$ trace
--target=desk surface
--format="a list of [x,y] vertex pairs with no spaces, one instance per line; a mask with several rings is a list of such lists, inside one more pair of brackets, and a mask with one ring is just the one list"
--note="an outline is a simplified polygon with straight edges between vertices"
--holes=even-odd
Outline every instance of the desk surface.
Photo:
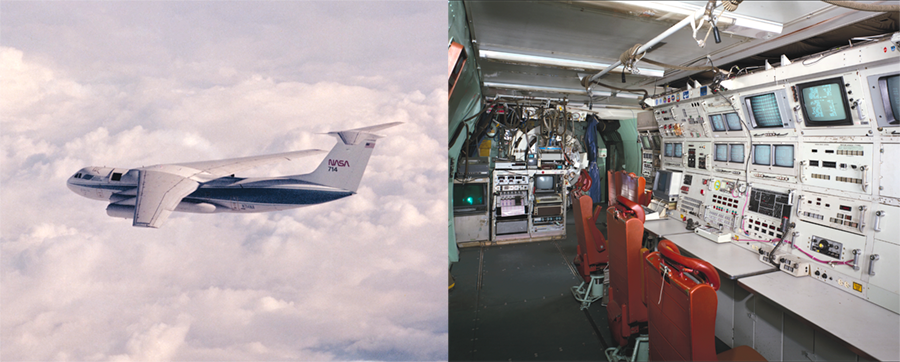
[[689,233],[693,234],[693,232],[685,229],[685,224],[671,218],[666,219],[646,221],[644,225],[645,230],[649,231],[661,237],[666,237],[672,235]]
[[[898,329],[900,329],[900,315],[813,279],[806,277],[797,278],[785,273],[777,272],[739,279],[738,283],[741,287],[755,294],[763,296],[819,328],[827,331],[846,344],[855,352],[863,356],[867,355],[875,359],[885,361],[896,361],[900,356],[900,345],[898,345]],[[845,311],[838,314],[834,311]]]
[[688,234],[678,234],[665,237],[676,244],[682,251],[708,262],[724,276],[731,280],[755,275],[777,271],[775,267],[759,261],[758,255],[750,251],[729,243],[716,243],[693,233]]

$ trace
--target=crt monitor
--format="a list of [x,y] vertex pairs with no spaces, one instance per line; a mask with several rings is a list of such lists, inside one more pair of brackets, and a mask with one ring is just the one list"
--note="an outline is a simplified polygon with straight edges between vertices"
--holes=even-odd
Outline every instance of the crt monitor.
[[793,167],[794,159],[794,145],[774,145],[774,163],[773,161],[774,166],[783,167]]
[[796,85],[800,96],[801,109],[806,120],[807,126],[815,127],[824,126],[852,125],[851,112],[847,101],[847,97],[844,85],[844,81],[842,77],[838,77]]
[[542,192],[555,191],[556,187],[556,179],[554,175],[534,175],[534,186],[535,192]]
[[454,184],[453,197],[453,203],[454,211],[458,212],[477,211],[482,211],[486,210],[486,199],[487,183],[467,183],[465,184]]
[[[776,128],[793,128],[793,112],[791,112],[786,90],[784,89],[777,89],[764,93],[745,96],[741,96],[741,98],[746,116],[744,124],[751,129]],[[726,126],[731,126],[731,129],[738,130],[742,119],[726,115]]]
[[659,151],[662,143],[661,140],[660,136],[658,134],[654,133],[652,136],[654,146],[655,150]]
[[659,170],[655,175],[653,189],[653,197],[668,202],[672,202],[677,197],[680,186],[681,186],[682,176],[682,172],[676,172],[663,170]]
[[715,151],[714,152],[714,160],[720,162],[728,162],[728,149],[729,145],[725,144],[715,144],[714,147]]
[[726,131],[726,128],[723,115],[719,114],[717,115],[710,115],[709,118],[713,131],[717,132]]
[[737,113],[731,112],[733,113],[728,113],[724,115],[727,127],[729,131],[738,131],[742,130],[741,123],[740,119]]
[[900,124],[900,75],[893,75],[879,78],[878,83],[883,105],[876,105],[876,107],[880,106],[883,107],[885,115],[888,124]]
[[730,151],[729,162],[742,163],[744,162],[744,144],[731,144],[730,147]]

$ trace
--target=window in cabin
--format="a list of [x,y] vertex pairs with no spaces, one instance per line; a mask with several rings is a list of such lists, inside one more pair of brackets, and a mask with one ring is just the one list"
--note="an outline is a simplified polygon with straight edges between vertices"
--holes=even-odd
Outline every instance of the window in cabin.
[[120,181],[121,179],[122,173],[112,173],[111,180],[114,181]]

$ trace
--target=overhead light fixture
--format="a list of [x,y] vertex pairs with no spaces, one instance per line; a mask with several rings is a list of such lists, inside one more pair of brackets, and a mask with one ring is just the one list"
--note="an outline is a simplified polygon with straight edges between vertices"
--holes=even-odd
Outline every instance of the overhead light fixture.
[[[759,31],[780,34],[783,29],[783,24],[776,22],[731,12],[724,12],[718,21],[718,26],[722,27],[723,32],[756,38],[765,37],[765,34],[759,34]],[[704,7],[688,3],[676,1],[615,1],[619,3],[683,15],[691,15],[700,10],[704,9]]]
[[615,96],[619,98],[638,99],[642,96],[636,94],[630,93],[616,93]]
[[[543,86],[528,85],[504,83],[492,82],[484,82],[484,87],[491,88],[525,91],[551,93],[567,94],[586,95],[585,90],[581,89]],[[618,92],[614,96],[619,98],[638,99],[642,97],[638,94]],[[593,91],[591,94],[596,97],[610,97],[614,95],[612,92],[606,91]]]
[[[480,50],[479,54],[482,59],[537,65],[549,66],[574,69],[595,70],[602,70],[608,68],[611,64],[584,61],[560,58],[556,58],[521,54],[498,51],[486,50]],[[640,67],[640,73],[637,75],[652,77],[664,77],[664,69],[659,69]],[[620,66],[614,69],[621,71],[622,67]]]
[[[581,88],[571,88],[553,87],[505,83],[489,82],[484,82],[484,87],[525,91],[567,94],[585,95],[586,93],[585,89]],[[613,95],[609,92],[605,91],[595,91],[591,94],[594,96],[602,96],[607,97]]]

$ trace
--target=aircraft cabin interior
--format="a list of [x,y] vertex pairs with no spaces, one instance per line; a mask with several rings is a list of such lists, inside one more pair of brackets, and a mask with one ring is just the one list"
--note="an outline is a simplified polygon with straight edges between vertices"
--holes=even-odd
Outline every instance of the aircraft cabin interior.
[[900,360],[900,166],[900,10],[898,1],[450,1],[448,34],[449,118],[449,360],[630,360],[764,360],[855,361]]

